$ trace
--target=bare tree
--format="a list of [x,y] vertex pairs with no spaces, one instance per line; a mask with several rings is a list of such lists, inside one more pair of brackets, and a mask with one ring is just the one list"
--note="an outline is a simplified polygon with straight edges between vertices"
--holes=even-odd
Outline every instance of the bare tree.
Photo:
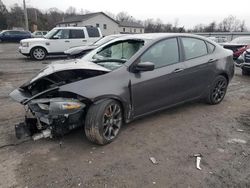
[[135,20],[133,17],[126,12],[121,12],[117,14],[116,19],[117,20],[122,22],[125,21],[130,22],[134,22]]
[[68,15],[76,15],[76,8],[71,6],[67,8],[66,13]]
[[8,12],[5,5],[3,4],[1,0],[0,1],[0,30],[5,29],[7,29],[7,25],[8,27],[7,22],[7,18]]

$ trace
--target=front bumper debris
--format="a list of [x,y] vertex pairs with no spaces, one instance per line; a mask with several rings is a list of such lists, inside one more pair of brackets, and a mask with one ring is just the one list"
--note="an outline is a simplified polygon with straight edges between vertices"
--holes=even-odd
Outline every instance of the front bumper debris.
[[[20,123],[15,126],[16,137],[19,139],[27,137],[31,137],[36,140],[43,138],[62,136],[70,131],[83,125],[84,120],[83,122],[85,104],[79,102],[76,103],[80,105],[78,109],[69,110],[65,110],[57,109],[54,104],[48,104],[48,101],[53,101],[50,99],[46,99],[42,100],[37,100],[31,101],[26,107],[26,113],[24,122]],[[70,101],[77,101],[74,99],[64,99]],[[41,108],[49,108],[46,110]]]

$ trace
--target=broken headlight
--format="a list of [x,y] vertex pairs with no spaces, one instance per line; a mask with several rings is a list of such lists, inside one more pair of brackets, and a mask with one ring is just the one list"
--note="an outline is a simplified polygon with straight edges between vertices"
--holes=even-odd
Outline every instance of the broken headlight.
[[30,101],[29,106],[33,112],[42,112],[47,113],[52,115],[69,114],[76,112],[82,109],[86,106],[85,104],[76,99],[60,98],[54,98],[50,99],[37,99]]

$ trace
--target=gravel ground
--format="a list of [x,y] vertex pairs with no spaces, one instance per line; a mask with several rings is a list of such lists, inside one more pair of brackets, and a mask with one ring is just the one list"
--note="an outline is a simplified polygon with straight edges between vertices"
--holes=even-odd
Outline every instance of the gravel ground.
[[[0,178],[0,187],[26,187],[31,188],[60,187],[98,187],[102,188],[117,187],[186,187],[250,187],[250,100],[250,77],[242,76],[239,69],[236,69],[236,74],[229,86],[227,94],[223,102],[219,105],[211,106],[201,102],[190,103],[154,114],[125,125],[119,137],[111,144],[104,146],[98,146],[91,143],[87,140],[82,129],[77,130],[65,136],[62,140],[54,139],[45,139],[34,142],[30,140],[22,143],[14,137],[14,125],[23,119],[24,112],[23,107],[9,98],[7,94],[33,76],[36,72],[47,64],[58,59],[51,59],[40,62],[33,61],[17,53],[18,44],[0,44]],[[197,153],[202,153],[201,166],[202,170],[197,170],[195,166],[195,158],[191,156]],[[148,159],[153,156],[159,164],[154,164]]]

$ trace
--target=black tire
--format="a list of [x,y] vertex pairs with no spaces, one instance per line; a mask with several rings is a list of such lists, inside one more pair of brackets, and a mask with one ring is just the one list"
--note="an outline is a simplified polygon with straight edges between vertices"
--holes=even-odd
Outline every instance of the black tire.
[[228,82],[227,78],[224,76],[220,75],[216,77],[212,84],[207,97],[207,103],[212,105],[219,104],[224,98],[227,90]]
[[85,133],[88,139],[89,140],[94,143],[101,145],[103,145],[107,144],[111,142],[116,138],[120,131],[123,122],[122,109],[120,103],[114,100],[108,99],[99,103],[91,105],[87,113],[85,121]]
[[243,69],[242,70],[242,75],[250,75],[250,71]]
[[32,58],[33,59],[40,61],[45,59],[47,55],[47,51],[42,47],[36,47],[32,49],[30,55]]

